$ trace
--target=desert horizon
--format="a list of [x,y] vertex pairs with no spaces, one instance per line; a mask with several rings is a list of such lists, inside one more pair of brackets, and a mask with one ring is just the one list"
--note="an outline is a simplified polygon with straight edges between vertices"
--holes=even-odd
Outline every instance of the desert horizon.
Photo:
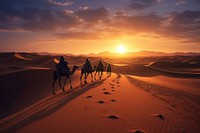
[[181,56],[196,56],[200,55],[200,52],[191,52],[193,51],[187,52],[180,51],[172,52],[155,51],[145,50],[140,50],[142,51],[129,52],[119,53],[117,50],[116,52],[104,51],[96,53],[88,52],[90,53],[80,53],[76,54],[72,53],[60,53],[44,51],[42,52],[37,52],[21,51],[4,51],[0,52],[1,53],[16,53],[23,54],[21,53],[28,54],[32,54],[49,55],[60,55],[77,56],[94,57],[103,57],[124,58],[128,57],[132,58],[136,57],[157,56],[176,56],[174,55]]
[[200,21],[200,0],[0,0],[0,133],[200,133]]

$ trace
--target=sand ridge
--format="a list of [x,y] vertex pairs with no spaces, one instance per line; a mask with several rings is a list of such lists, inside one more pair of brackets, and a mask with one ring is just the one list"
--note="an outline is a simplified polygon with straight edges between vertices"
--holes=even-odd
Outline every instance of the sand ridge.
[[25,57],[18,53],[15,53],[14,56],[15,58],[23,60],[31,61],[33,59]]

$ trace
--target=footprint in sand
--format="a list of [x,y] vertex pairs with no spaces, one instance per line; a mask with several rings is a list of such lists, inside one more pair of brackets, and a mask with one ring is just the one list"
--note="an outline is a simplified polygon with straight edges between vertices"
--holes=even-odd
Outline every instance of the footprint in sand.
[[115,88],[113,86],[110,88]]
[[144,131],[138,130],[133,130],[135,131],[131,131],[131,133],[146,133]]
[[92,98],[92,96],[88,96],[85,98]]
[[115,102],[117,101],[113,99],[109,101]]
[[110,83],[110,86],[116,86],[112,83]]
[[114,92],[116,90],[111,90]]
[[114,115],[112,115],[107,117],[107,118],[114,120],[116,120],[120,118]]
[[98,101],[99,104],[104,104],[106,102],[102,101]]
[[104,90],[106,90],[106,88],[101,89]]
[[164,120],[166,118],[161,114],[154,114],[153,117],[156,117],[160,119],[160,120]]
[[110,95],[112,94],[108,92],[104,92],[105,95]]

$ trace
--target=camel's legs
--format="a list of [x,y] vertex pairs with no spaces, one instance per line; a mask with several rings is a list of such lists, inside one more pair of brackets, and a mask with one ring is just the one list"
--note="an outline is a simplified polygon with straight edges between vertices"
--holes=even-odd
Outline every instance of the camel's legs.
[[87,76],[90,74],[86,73],[85,74],[85,79],[84,83],[87,84]]
[[70,89],[74,88],[72,86],[70,77],[68,75],[67,79],[68,78],[70,85]]
[[94,77],[95,81],[96,80],[96,76],[97,72],[96,70]]
[[91,82],[93,82],[93,74],[91,73],[90,72],[91,76]]
[[87,79],[86,74],[86,73],[84,73],[84,84],[86,81],[86,77]]
[[111,72],[109,71],[107,71],[107,77],[110,77],[111,76]]
[[52,87],[53,95],[55,95],[54,86],[57,79],[54,79],[53,84],[52,82]]
[[81,86],[82,84],[82,78],[83,74],[81,72],[80,81]]
[[62,89],[64,92],[64,89],[61,84],[61,76],[59,79],[59,85]]
[[65,86],[67,78],[66,76],[63,86],[63,92],[65,92]]
[[100,70],[99,75],[100,81],[103,75],[103,71],[101,71]]
[[100,74],[101,74],[99,70],[98,73],[99,79],[101,79]]

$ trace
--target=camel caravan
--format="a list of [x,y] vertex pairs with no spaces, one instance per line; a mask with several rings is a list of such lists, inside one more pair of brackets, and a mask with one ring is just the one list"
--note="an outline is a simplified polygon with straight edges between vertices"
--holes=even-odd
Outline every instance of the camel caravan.
[[[63,91],[64,93],[65,91],[65,87],[64,89],[67,79],[68,79],[70,85],[70,89],[74,88],[72,86],[72,85],[71,81],[70,76],[73,75],[78,68],[78,66],[74,65],[71,71],[70,69],[67,62],[65,61],[63,56],[61,56],[59,62],[55,67],[55,69],[53,75],[53,80],[52,87],[53,95],[57,94],[55,93],[54,86],[57,80],[59,81],[59,85]],[[107,73],[107,77],[110,77],[111,75],[111,66],[112,65],[108,64],[108,67],[104,67],[103,63],[100,60],[98,64],[98,65],[93,68],[88,58],[87,57],[85,64],[82,66],[80,78],[80,85],[83,85],[82,80],[83,77],[84,79],[84,84],[86,84],[88,83],[87,80],[88,75],[91,75],[91,81],[92,83],[95,79],[96,81],[96,75],[98,75],[99,80],[101,80],[103,75],[103,72],[106,71]],[[64,76],[65,78],[63,85],[61,85],[61,77]],[[93,75],[94,72],[94,77]]]

